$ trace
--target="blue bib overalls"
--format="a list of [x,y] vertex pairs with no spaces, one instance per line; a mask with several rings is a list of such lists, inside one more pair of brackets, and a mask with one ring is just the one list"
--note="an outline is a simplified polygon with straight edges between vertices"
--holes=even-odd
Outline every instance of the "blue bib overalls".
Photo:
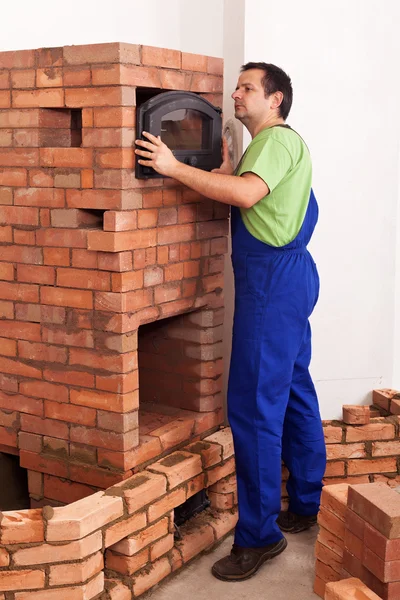
[[273,247],[254,238],[244,226],[239,209],[232,206],[232,257],[235,285],[235,306],[232,351],[228,392],[228,415],[234,439],[238,488],[239,517],[234,542],[241,547],[262,547],[282,539],[282,534],[276,523],[281,504],[281,472],[283,459],[290,472],[287,488],[290,498],[289,510],[299,515],[313,515],[318,512],[326,459],[325,443],[316,392],[308,369],[311,357],[311,336],[309,319],[318,297],[319,279],[315,264],[306,247],[312,235],[318,216],[317,202],[312,190],[307,211],[301,230],[293,241],[284,247]]

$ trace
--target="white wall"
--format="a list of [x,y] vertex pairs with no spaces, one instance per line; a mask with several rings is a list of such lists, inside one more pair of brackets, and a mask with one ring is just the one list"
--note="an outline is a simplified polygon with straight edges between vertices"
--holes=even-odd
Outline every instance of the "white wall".
[[[376,386],[389,386],[393,384],[394,359],[396,226],[399,182],[399,115],[400,85],[398,76],[399,46],[398,26],[400,11],[398,0],[387,0],[379,4],[371,0],[339,0],[323,2],[319,0],[288,0],[284,4],[246,0],[245,60],[265,61],[278,64],[291,75],[294,87],[294,106],[288,122],[303,135],[311,149],[314,167],[314,187],[320,206],[320,220],[311,248],[319,267],[322,284],[320,300],[312,320],[314,335],[314,354],[312,369],[319,393],[323,419],[340,417],[342,403],[369,402],[369,391]],[[400,298],[399,282],[397,302]]]
[[34,49],[40,47],[56,47],[66,45],[112,42],[124,42],[151,45],[215,56],[222,56],[223,0],[201,0],[201,4],[195,0],[112,0],[70,0],[65,3],[58,3],[53,0],[41,0],[34,2],[27,0],[21,0],[13,2],[6,2],[7,8],[3,10],[0,50]]

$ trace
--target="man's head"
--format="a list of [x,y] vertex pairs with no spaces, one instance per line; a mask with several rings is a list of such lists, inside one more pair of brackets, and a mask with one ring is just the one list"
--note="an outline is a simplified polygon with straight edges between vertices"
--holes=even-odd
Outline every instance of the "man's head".
[[270,118],[274,116],[286,120],[290,110],[292,103],[293,92],[290,77],[281,69],[274,65],[261,62],[249,62],[241,67],[241,72],[236,89],[232,96],[235,102],[235,116],[245,124],[251,121],[263,120],[265,114]]

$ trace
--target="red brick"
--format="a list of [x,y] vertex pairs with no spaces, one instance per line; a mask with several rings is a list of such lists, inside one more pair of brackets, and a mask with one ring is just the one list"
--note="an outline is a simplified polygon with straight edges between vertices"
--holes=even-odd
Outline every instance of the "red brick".
[[[19,322],[21,321],[7,321],[2,323],[1,330],[2,335],[5,337],[33,341],[40,341],[40,325],[38,324]],[[5,285],[4,283],[1,285]]]
[[96,252],[92,252],[82,249],[72,249],[72,266],[77,268],[90,269],[97,269],[98,256]]
[[103,431],[96,428],[86,428],[82,426],[76,426],[72,425],[70,429],[70,435],[71,441],[79,442],[91,446],[102,447],[110,450],[121,451],[127,451],[138,445],[138,429],[123,433],[118,433],[110,431]]
[[387,389],[381,389],[379,390],[373,390],[373,394],[372,399],[373,404],[380,407],[389,412],[391,399],[397,394],[397,390]]
[[93,209],[104,209],[109,210],[121,208],[122,201],[121,196],[121,190],[98,190],[86,189],[84,190],[67,190],[66,194],[67,204],[70,208]]
[[34,67],[35,63],[35,50],[19,50],[17,51],[10,51],[0,52],[0,68],[18,68],[27,68]]
[[116,413],[112,413],[108,411],[101,411],[97,411],[98,426],[99,428],[122,433],[123,432],[127,432],[138,427],[138,411],[134,411],[130,413],[122,414]]
[[10,72],[7,70],[2,70],[4,69],[0,70],[0,89],[9,89],[10,87]]
[[400,456],[400,441],[390,441],[388,442],[372,442],[372,456]]
[[393,439],[395,435],[394,425],[390,423],[380,422],[373,422],[367,425],[363,425],[356,427],[348,427],[346,431],[346,441],[349,442],[369,440],[384,440]]
[[14,88],[24,89],[25,88],[31,88],[35,87],[35,69],[28,69],[24,70],[11,71],[11,86]]
[[124,148],[110,148],[108,149],[95,151],[95,165],[101,168],[130,169],[134,168],[134,154],[132,149]]
[[41,455],[23,450],[20,450],[20,465],[25,468],[28,469],[45,473],[64,478],[68,478],[68,466],[64,461],[51,457]]
[[15,148],[9,149],[5,148],[0,150],[0,167],[26,167],[37,166],[39,163],[39,150],[35,148]]
[[50,288],[43,287],[41,290],[41,301],[43,304],[47,304],[59,306],[68,306],[70,307],[92,309],[93,305],[92,292],[79,290]]
[[56,48],[43,48],[36,50],[37,60],[37,65],[40,67],[45,67],[62,66],[63,62],[63,48],[58,47]]
[[121,63],[140,64],[140,47],[137,45],[122,43],[104,43],[102,44],[80,45],[66,46],[63,48],[64,56],[64,63],[68,65],[76,65],[98,63]]
[[59,501],[69,503],[75,502],[83,498],[93,494],[95,490],[91,487],[67,480],[67,481],[48,475],[44,475],[44,497]]
[[361,540],[363,540],[364,536],[365,528],[365,523],[364,519],[355,513],[354,511],[347,507],[345,517],[346,528]]
[[41,510],[34,510],[33,509],[20,511],[8,511],[2,513],[1,538],[1,543],[5,545],[10,544],[24,544],[42,542],[44,541],[44,527]]
[[9,108],[11,105],[11,96],[9,91],[5,91],[0,90],[0,108]]
[[14,279],[14,265],[11,263],[0,263],[0,280],[5,281],[13,281]]
[[107,568],[122,574],[131,575],[136,572],[149,562],[149,549],[146,549],[132,557],[129,557],[115,554],[111,551],[107,551],[106,556],[106,566]]
[[400,560],[389,561],[385,561],[380,558],[368,547],[364,547],[363,558],[363,563],[365,567],[377,577],[381,581],[385,583],[399,581],[400,579]]
[[76,584],[81,583],[87,580],[103,570],[104,566],[103,554],[100,552],[80,563],[65,565],[56,565],[50,567],[50,574],[49,581],[50,585],[57,585]]
[[33,343],[26,341],[18,341],[18,353],[20,358],[25,358],[25,359],[48,362],[53,362],[65,364],[67,361],[67,351],[65,348],[38,343]]
[[87,233],[85,230],[67,229],[63,229],[42,229],[37,232],[37,243],[41,246],[56,246],[82,248],[86,248],[87,244]]
[[184,70],[197,71],[207,73],[207,58],[206,56],[188,53],[182,52],[182,69]]
[[57,108],[64,105],[64,91],[61,89],[40,89],[42,90],[16,91],[12,91],[12,101],[13,107],[18,108],[51,107]]
[[92,166],[93,152],[90,148],[40,148],[40,162],[41,166],[50,167],[65,167],[69,168],[73,167],[80,168]]
[[133,589],[135,596],[143,593],[161,581],[171,573],[171,567],[168,558],[164,557],[153,563],[152,564],[152,568],[150,572],[145,569],[136,576],[134,580]]
[[[156,540],[168,534],[169,526],[169,520],[167,516],[156,523],[138,532],[133,532],[125,539],[113,546],[112,550],[121,554],[129,556],[132,556]],[[142,528],[137,526],[137,530]],[[146,524],[146,519],[143,520]]]
[[[13,131],[10,129],[6,130],[0,130],[0,147],[11,147],[13,144]],[[5,203],[4,201],[1,203]]]
[[347,405],[343,405],[343,419],[344,423],[356,425],[364,425],[369,423],[370,419],[370,410],[369,406]]
[[331,512],[323,507],[322,506],[318,515],[318,522],[321,527],[323,527],[335,535],[342,540],[344,540],[345,530],[345,524],[343,520],[342,520]]
[[[18,434],[18,443],[20,451],[24,450],[35,453],[41,453],[43,448],[43,436],[35,434],[20,431]],[[36,473],[33,471],[28,471],[28,473]]]
[[39,285],[32,285],[24,283],[8,282],[2,282],[0,290],[0,298],[4,300],[15,300],[21,302],[39,302]]
[[26,265],[17,265],[17,280],[23,282],[43,284],[54,285],[55,281],[55,269],[51,267],[42,266]]
[[70,106],[74,108],[79,107],[97,107],[114,105],[125,106],[133,105],[135,97],[134,94],[135,90],[129,87],[120,86],[116,87],[76,88],[65,89],[65,106]]
[[59,365],[57,365],[61,370],[52,369],[46,368],[43,373],[45,379],[49,381],[70,384],[71,381],[74,381],[74,384],[78,386],[90,387],[94,387],[94,375],[80,371],[76,371],[69,369],[65,369]]
[[107,107],[103,108],[94,108],[94,127],[129,127],[131,128],[135,126],[135,107]]
[[70,263],[70,252],[69,248],[44,248],[43,250],[44,262],[45,264],[57,266],[68,266]]
[[93,170],[89,169],[83,169],[81,172],[81,187],[84,188],[93,188],[94,182],[94,174]]
[[[39,416],[43,415],[43,401],[30,398],[28,398],[22,395],[0,392],[0,407],[7,410],[14,410],[14,402],[18,407],[18,412],[25,412]],[[25,365],[21,365],[21,367],[26,367],[28,370],[21,369],[23,376],[32,377],[36,375],[39,379],[41,376],[41,371]],[[3,363],[9,359],[0,358],[0,363],[2,370],[6,371],[7,365]],[[19,363],[11,361],[7,361],[19,366]],[[16,374],[20,374],[17,371]]]
[[0,301],[0,319],[13,319],[14,317],[14,306],[13,302],[5,301]]
[[[47,563],[57,563],[74,560],[75,561],[85,558],[101,549],[101,532],[97,532],[83,539],[66,544],[57,546],[57,552],[54,551],[54,545],[46,544],[36,547],[18,549],[14,556],[16,565],[28,565],[32,564],[43,565]],[[62,507],[66,511],[69,507]],[[54,591],[60,592],[60,589]]]
[[64,423],[49,419],[44,419],[31,415],[21,414],[21,430],[42,435],[47,435],[58,438],[65,439],[69,439],[69,431],[68,426]]
[[376,459],[348,460],[348,475],[362,474],[367,473],[367,474],[376,473],[397,472],[397,463],[396,458],[385,458],[381,459]]
[[103,390],[123,394],[137,389],[139,384],[138,383],[138,369],[129,373],[122,374],[103,376],[96,376],[96,389]]
[[64,85],[67,87],[83,86],[87,86],[91,84],[91,73],[89,68],[74,68],[64,68]]
[[[27,170],[20,168],[11,168],[9,169],[0,169],[0,186],[27,186]],[[35,221],[33,224],[37,224]]]
[[398,560],[400,553],[400,539],[396,539],[390,540],[388,539],[374,528],[367,523],[364,530],[364,544],[371,550],[381,559],[386,562]]
[[151,246],[155,246],[156,242],[156,231],[152,229],[145,231],[124,231],[113,233],[115,232],[102,232],[92,231],[88,233],[88,250],[97,250],[109,252],[118,252],[138,248],[145,248]]
[[138,408],[138,395],[137,391],[126,393],[128,394],[114,394],[107,392],[97,392],[86,390],[72,390],[70,394],[70,400],[72,404],[116,412],[130,412]]
[[[45,584],[45,572],[40,570],[10,570],[2,572],[2,578],[0,584],[0,591],[9,591],[22,590],[27,588],[30,589],[37,589],[44,588]],[[34,592],[30,593],[32,598]],[[16,595],[21,597],[21,594]],[[18,600],[23,600],[22,597]]]
[[375,483],[373,484],[350,486],[349,490],[348,507],[361,516],[371,525],[383,535],[390,539],[395,539],[400,538],[400,504],[398,494],[393,490],[384,484]]
[[63,70],[57,66],[53,68],[37,69],[36,74],[36,84],[38,88],[63,87]]
[[124,252],[120,252],[116,254],[110,253],[100,253],[98,257],[98,268],[102,270],[115,271],[119,272],[128,271],[132,270],[132,253],[128,251]]
[[327,460],[334,460],[348,458],[366,458],[366,453],[365,444],[361,443],[357,444],[326,444],[327,454]]
[[53,384],[42,381],[22,381],[20,384],[20,393],[30,396],[52,400],[59,402],[68,402],[68,388],[63,386]]

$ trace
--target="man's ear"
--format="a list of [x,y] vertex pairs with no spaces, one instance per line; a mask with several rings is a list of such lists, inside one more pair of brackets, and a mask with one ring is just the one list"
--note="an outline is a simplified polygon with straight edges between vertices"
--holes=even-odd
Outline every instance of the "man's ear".
[[271,108],[275,109],[279,107],[282,104],[283,100],[283,93],[279,91],[272,93],[271,101],[272,100],[271,104]]

